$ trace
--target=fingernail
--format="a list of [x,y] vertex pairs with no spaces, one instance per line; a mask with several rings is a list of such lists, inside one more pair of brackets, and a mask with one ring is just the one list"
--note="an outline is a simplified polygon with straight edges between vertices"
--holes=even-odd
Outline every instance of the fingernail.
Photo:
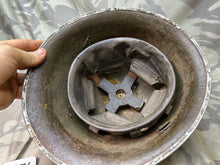
[[36,53],[40,56],[44,55],[44,53],[43,48],[38,48],[40,49],[36,50]]

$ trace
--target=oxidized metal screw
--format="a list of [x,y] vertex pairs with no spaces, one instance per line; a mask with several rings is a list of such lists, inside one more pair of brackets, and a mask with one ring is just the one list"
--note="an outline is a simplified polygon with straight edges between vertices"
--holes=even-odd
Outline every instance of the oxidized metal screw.
[[126,95],[125,91],[122,89],[120,89],[116,91],[116,96],[120,99],[124,98]]

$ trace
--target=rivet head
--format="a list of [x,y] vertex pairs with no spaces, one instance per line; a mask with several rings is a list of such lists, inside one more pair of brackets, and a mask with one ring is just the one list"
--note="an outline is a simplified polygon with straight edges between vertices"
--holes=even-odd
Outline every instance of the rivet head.
[[119,99],[123,99],[126,95],[125,91],[122,89],[120,89],[116,91],[116,95]]

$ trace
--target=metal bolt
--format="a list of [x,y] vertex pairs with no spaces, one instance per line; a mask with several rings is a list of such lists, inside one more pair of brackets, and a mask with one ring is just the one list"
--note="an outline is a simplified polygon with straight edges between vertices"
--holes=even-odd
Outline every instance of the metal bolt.
[[116,96],[120,99],[124,98],[126,95],[125,91],[122,89],[120,89],[116,91]]

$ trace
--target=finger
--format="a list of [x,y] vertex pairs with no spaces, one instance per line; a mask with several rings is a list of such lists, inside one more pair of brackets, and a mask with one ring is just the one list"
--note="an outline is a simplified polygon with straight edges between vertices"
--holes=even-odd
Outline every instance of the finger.
[[22,92],[23,86],[19,86],[17,90],[16,97],[16,99],[21,99],[22,95]]
[[26,51],[33,51],[39,48],[43,41],[42,40],[38,40],[22,39],[12,39],[14,40],[10,40],[0,41],[0,45],[7,45],[18,48],[19,49]]
[[17,78],[17,83],[19,86],[23,85],[23,84],[25,77],[25,73],[17,73],[16,80]]
[[8,107],[13,101],[15,97],[14,93],[12,92],[11,91],[11,87],[9,83],[3,83],[5,84],[1,84],[0,87],[0,110],[2,110]]
[[14,56],[16,56],[18,66],[18,69],[25,69],[29,67],[32,67],[38,65],[43,62],[46,56],[46,50],[44,48],[41,48],[37,49],[37,50],[33,52],[29,52],[21,51],[21,53],[18,53],[17,56],[15,54]]
[[16,68],[14,69],[26,69],[26,68],[35,66],[41,63],[42,63],[46,56],[46,51],[44,48],[40,48],[35,51],[31,52],[27,52],[7,45],[3,45],[1,46],[0,47],[0,57],[4,58],[4,62],[3,60],[1,61],[0,62],[5,63],[10,62],[8,63],[13,64]]

